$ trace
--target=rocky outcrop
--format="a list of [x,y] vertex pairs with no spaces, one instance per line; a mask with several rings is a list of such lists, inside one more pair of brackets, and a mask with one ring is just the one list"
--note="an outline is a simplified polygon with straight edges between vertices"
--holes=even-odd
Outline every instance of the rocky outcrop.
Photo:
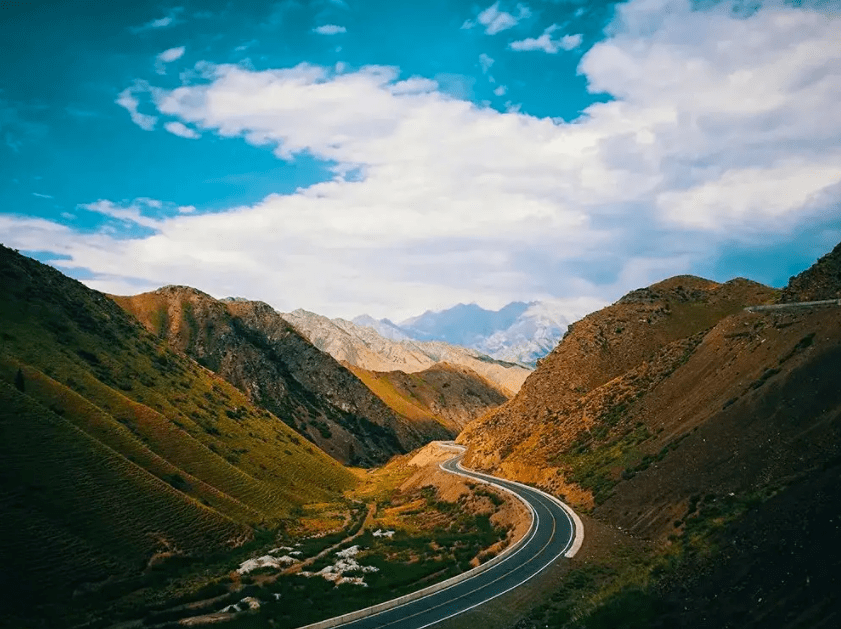
[[788,286],[782,292],[780,302],[785,303],[826,300],[841,298],[841,243],[829,253],[822,257],[810,268],[790,279]]

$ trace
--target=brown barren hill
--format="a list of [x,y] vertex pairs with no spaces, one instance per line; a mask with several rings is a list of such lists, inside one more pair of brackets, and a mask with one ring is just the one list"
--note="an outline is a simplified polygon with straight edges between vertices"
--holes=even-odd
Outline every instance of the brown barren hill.
[[264,407],[342,463],[367,466],[382,463],[395,454],[409,451],[431,440],[451,438],[455,433],[437,421],[425,418],[417,421],[397,414],[376,396],[353,374],[329,355],[316,348],[266,303],[240,300],[218,300],[193,288],[170,286],[152,292],[130,297],[112,297],[116,302],[140,320],[146,328],[244,391],[252,401]]
[[[735,288],[737,299],[693,299],[680,303],[685,321],[672,321],[652,335],[641,325],[632,329],[632,339],[647,354],[632,366],[635,351],[611,340],[588,361],[581,348],[593,348],[593,336],[618,309],[649,302],[649,292],[638,290],[576,327],[532,377],[548,383],[542,392],[527,382],[518,398],[470,425],[459,438],[472,448],[474,460],[506,476],[534,482],[571,502],[591,518],[636,541],[645,540],[651,550],[646,560],[657,567],[579,613],[583,626],[617,626],[595,622],[597,618],[637,618],[631,627],[695,627],[786,628],[838,626],[841,610],[836,592],[841,573],[839,487],[841,472],[841,307],[832,304],[753,311],[725,310],[739,302],[759,304],[773,296],[771,290],[740,280],[711,288],[720,298]],[[792,281],[783,292],[791,303],[832,298],[838,247]],[[527,428],[505,441],[498,425],[520,419]],[[610,560],[611,570],[620,570],[629,557],[620,553]],[[676,289],[687,282],[678,278],[651,287]],[[599,545],[599,526],[584,545]],[[569,379],[579,388],[577,397],[567,394]],[[575,339],[585,328],[591,335]],[[522,629],[545,625],[524,623]]]
[[515,472],[526,480],[537,480],[549,473],[554,474],[554,466],[533,457],[536,450],[558,448],[571,443],[592,421],[587,400],[599,397],[598,389],[612,380],[636,368],[643,370],[665,350],[683,356],[693,336],[709,329],[724,317],[741,311],[744,307],[766,302],[773,298],[773,290],[760,284],[740,278],[722,284],[691,276],[678,276],[632,292],[614,304],[590,315],[573,324],[559,345],[544,359],[511,401],[467,426],[458,439],[470,447],[468,463],[490,469],[501,469],[501,463],[522,468]]

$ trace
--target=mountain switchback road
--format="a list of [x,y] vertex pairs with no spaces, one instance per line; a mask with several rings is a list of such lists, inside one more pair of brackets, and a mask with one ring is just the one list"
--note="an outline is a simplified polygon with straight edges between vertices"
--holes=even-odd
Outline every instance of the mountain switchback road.
[[310,627],[341,627],[345,629],[371,629],[387,627],[391,629],[423,629],[468,611],[502,595],[527,582],[564,555],[571,556],[578,550],[583,539],[580,522],[573,512],[557,500],[534,488],[465,469],[460,464],[464,452],[441,464],[441,468],[451,473],[490,483],[518,496],[532,512],[532,525],[522,541],[490,567],[464,580],[440,590],[376,613],[342,623],[337,619],[316,623]]

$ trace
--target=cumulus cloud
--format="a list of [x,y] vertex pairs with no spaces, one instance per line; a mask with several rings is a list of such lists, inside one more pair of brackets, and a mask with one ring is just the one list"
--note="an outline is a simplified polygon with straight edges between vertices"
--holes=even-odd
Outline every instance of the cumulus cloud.
[[136,81],[133,85],[120,92],[115,103],[126,109],[129,113],[132,121],[138,126],[147,131],[153,130],[157,122],[158,118],[152,115],[140,113],[139,108],[140,102],[136,95],[142,93],[149,91],[149,84],[143,81]]
[[165,124],[164,127],[168,132],[181,137],[189,139],[197,139],[201,137],[199,133],[183,124],[181,121],[170,121]]
[[591,105],[577,121],[567,122],[483,108],[445,93],[439,83],[422,77],[401,78],[398,68],[377,65],[341,72],[314,65],[256,71],[233,65],[206,66],[201,80],[169,90],[150,90],[159,113],[224,137],[239,137],[288,161],[303,153],[333,165],[333,178],[289,194],[273,194],[256,203],[210,214],[177,212],[155,219],[147,206],[96,201],[94,211],[153,229],[152,236],[128,239],[105,233],[77,234],[48,221],[0,217],[0,226],[12,247],[57,250],[71,259],[61,264],[92,270],[94,287],[112,290],[129,285],[187,283],[217,295],[244,294],[283,308],[305,307],[328,314],[350,316],[366,311],[397,318],[469,300],[494,308],[510,300],[550,296],[577,296],[610,301],[626,291],[676,273],[691,271],[733,242],[777,238],[812,222],[841,217],[841,110],[836,106],[841,93],[839,16],[776,4],[737,17],[726,2],[699,10],[687,0],[635,0],[619,6],[608,37],[585,53],[579,68],[593,92],[610,94],[614,99]]
[[479,56],[480,67],[481,67],[483,74],[487,74],[492,66],[495,62],[495,60],[485,53],[481,53]]
[[507,12],[500,9],[500,2],[496,2],[482,11],[478,14],[475,21],[469,19],[463,23],[461,29],[471,29],[478,24],[484,27],[486,34],[493,35],[516,26],[519,22],[531,16],[531,11],[526,5],[518,4],[516,8],[518,10],[516,15]]
[[170,63],[179,59],[185,54],[185,46],[181,46],[168,49],[157,55],[155,59],[155,68],[157,73],[162,75],[166,73],[166,64]]
[[558,39],[553,39],[552,34],[560,28],[556,23],[543,30],[545,31],[537,38],[528,38],[510,43],[509,46],[512,50],[519,51],[535,51],[540,50],[549,54],[555,54],[562,50],[569,51],[575,49],[582,43],[583,38],[582,34],[566,35]]
[[344,33],[348,30],[343,26],[332,24],[326,24],[313,29],[313,32],[324,35],[334,35]]

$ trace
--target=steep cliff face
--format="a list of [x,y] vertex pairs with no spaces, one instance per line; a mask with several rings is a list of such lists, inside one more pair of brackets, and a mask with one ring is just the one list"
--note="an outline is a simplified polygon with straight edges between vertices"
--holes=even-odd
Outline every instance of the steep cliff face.
[[331,357],[317,349],[265,303],[235,300],[219,301],[194,289],[182,287],[166,287],[153,292],[131,297],[114,297],[117,303],[134,315],[152,332],[169,340],[172,345],[247,393],[250,399],[269,410],[340,462],[358,465],[380,464],[394,454],[408,451],[431,440],[450,437],[453,433],[435,420],[413,420],[398,415],[379,399],[355,376]]

